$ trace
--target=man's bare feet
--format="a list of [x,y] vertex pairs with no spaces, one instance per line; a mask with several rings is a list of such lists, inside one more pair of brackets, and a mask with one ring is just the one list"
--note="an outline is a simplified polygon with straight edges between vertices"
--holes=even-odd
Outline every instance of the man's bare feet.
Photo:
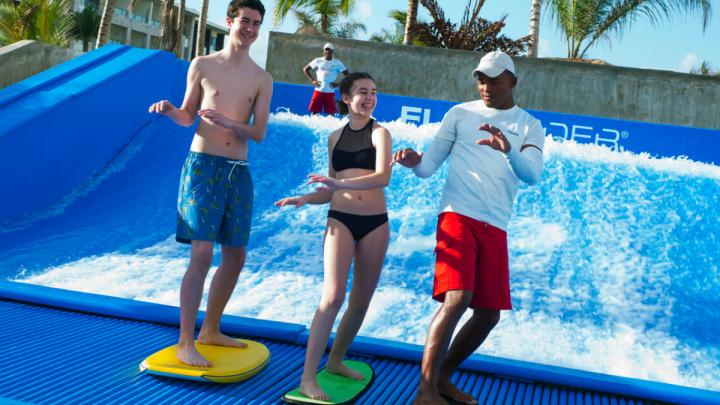
[[440,395],[446,396],[456,401],[464,404],[473,405],[477,405],[478,403],[476,399],[470,394],[463,391],[458,388],[449,380],[443,379],[438,380],[438,391]]
[[307,381],[302,380],[299,389],[300,394],[312,399],[324,401],[329,401],[329,397],[321,388],[315,379]]
[[364,376],[359,372],[348,367],[342,363],[338,365],[334,365],[327,362],[325,369],[328,373],[332,374],[341,375],[352,379],[359,380],[364,380]]
[[436,390],[427,390],[419,389],[417,394],[412,404],[413,405],[449,405],[439,394]]
[[204,345],[224,346],[238,348],[243,348],[247,347],[247,344],[234,339],[220,333],[206,333],[201,330],[198,336],[197,343]]
[[193,344],[188,346],[178,346],[176,354],[176,359],[182,363],[195,367],[206,368],[212,367],[212,363],[200,354],[195,347],[193,341]]

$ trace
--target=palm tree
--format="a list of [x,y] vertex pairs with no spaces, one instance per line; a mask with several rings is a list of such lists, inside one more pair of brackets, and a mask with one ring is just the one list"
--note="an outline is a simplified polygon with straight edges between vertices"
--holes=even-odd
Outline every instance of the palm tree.
[[72,2],[68,0],[23,0],[16,4],[12,2],[0,2],[0,43],[8,44],[24,40],[32,40],[65,47],[72,38],[71,34],[75,28],[72,10]]
[[28,28],[32,23],[33,18],[34,8],[27,9],[21,5],[16,6],[13,2],[0,2],[0,45],[8,45],[25,39]]
[[512,56],[520,55],[526,51],[529,40],[529,36],[514,40],[510,39],[501,33],[507,14],[501,16],[500,20],[495,22],[479,17],[479,13],[486,0],[468,0],[462,19],[459,24],[451,21],[445,15],[437,0],[419,0],[429,13],[432,19],[429,23],[418,22],[412,27],[415,37],[415,41],[420,41],[424,46],[431,47],[481,52],[502,51]]
[[417,20],[418,4],[418,0],[408,0],[408,9],[406,15],[404,34],[404,38],[403,45],[412,45],[414,41],[414,34],[411,30],[412,26],[416,24]]
[[[114,14],[115,4],[115,0],[106,0],[106,2],[103,9],[100,26],[96,43],[96,49],[101,47],[108,43],[112,20]],[[171,0],[165,0],[168,1],[173,1]]]
[[584,57],[589,47],[599,41],[610,43],[610,35],[620,36],[640,17],[647,17],[653,25],[666,18],[670,19],[675,13],[700,11],[703,16],[703,30],[705,30],[712,13],[711,0],[547,0],[546,6],[550,13],[550,18],[556,20],[558,27],[565,36],[567,44],[567,53],[569,58],[580,58]]
[[713,71],[710,63],[706,61],[703,61],[699,68],[694,67],[688,72],[691,74],[701,75],[708,76],[716,76],[720,77],[720,71]]
[[[379,33],[375,33],[370,37],[369,41],[399,44],[405,44],[406,32],[407,12],[400,10],[391,10],[388,15],[388,17],[395,21],[394,30],[382,29]],[[417,23],[417,19],[414,20],[413,25]],[[419,45],[416,42],[415,45]]]
[[[292,10],[295,17],[298,21],[300,28],[305,27],[313,27],[318,31],[331,36],[342,38],[355,38],[359,31],[367,32],[367,28],[363,23],[353,20],[340,21],[341,13],[339,9],[331,9],[324,15],[313,9],[301,9],[297,8]],[[325,29],[323,32],[323,22],[325,25]]]
[[359,22],[352,20],[349,21],[341,22],[339,24],[331,25],[329,32],[331,36],[342,38],[355,38],[359,30],[366,34],[367,30],[365,25]]
[[163,8],[160,20],[160,36],[158,40],[158,49],[177,54],[176,57],[181,58],[182,43],[181,39],[185,26],[185,0],[181,0],[177,15],[175,13],[173,0],[166,0],[163,4]]
[[89,50],[89,44],[93,37],[95,37],[98,33],[100,22],[100,17],[97,13],[94,7],[88,6],[80,12],[75,12],[75,20],[76,24],[75,37],[81,40],[83,44],[83,51],[86,52]]
[[209,0],[202,0],[200,17],[198,21],[197,32],[196,48],[196,52],[195,56],[203,56],[205,49],[205,33],[207,18]]
[[311,15],[316,15],[320,31],[330,35],[330,28],[333,20],[337,20],[340,15],[348,16],[353,11],[355,4],[355,0],[278,0],[274,12],[274,23],[273,27],[277,27],[291,10],[297,11],[303,8]]
[[530,41],[528,49],[528,57],[537,57],[538,51],[539,34],[540,20],[540,16],[541,6],[542,0],[532,0],[531,16],[530,25]]

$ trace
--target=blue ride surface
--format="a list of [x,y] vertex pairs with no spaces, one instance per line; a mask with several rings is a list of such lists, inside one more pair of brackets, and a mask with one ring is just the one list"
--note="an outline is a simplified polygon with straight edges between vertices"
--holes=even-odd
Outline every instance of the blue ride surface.
[[[650,159],[648,156],[613,152],[601,144],[559,143],[548,138],[544,179],[535,187],[521,187],[509,234],[514,305],[480,351],[492,355],[526,361],[507,360],[477,354],[464,365],[467,368],[527,380],[676,403],[720,403],[720,394],[662,382],[716,390],[719,386],[716,325],[720,318],[714,299],[720,291],[717,279],[720,170],[715,166],[680,159]],[[175,324],[178,309],[140,301],[175,305],[189,250],[174,242],[175,206],[180,169],[194,130],[145,113],[150,102],[164,98],[179,103],[187,65],[162,54],[128,47],[104,47],[74,60],[72,69],[62,66],[0,92],[0,161],[4,173],[13,173],[0,197],[0,276],[14,281],[0,287],[0,297],[126,319]],[[227,313],[294,323],[288,326],[258,319],[226,323],[227,333],[304,345],[322,283],[321,246],[325,207],[280,210],[271,205],[280,198],[309,190],[303,184],[307,173],[326,173],[326,135],[342,122],[332,117],[300,117],[306,100],[290,95],[307,87],[275,84],[274,109],[284,107],[293,112],[273,114],[265,143],[251,146],[250,160],[257,195],[248,261]],[[361,334],[410,343],[358,338],[352,350],[367,355],[417,362],[429,321],[437,306],[429,300],[435,213],[447,167],[423,182],[403,168],[395,171],[388,193],[392,241],[379,287]],[[61,366],[50,367],[29,352],[35,345],[22,343],[29,330],[43,330],[21,314],[37,307],[25,304],[6,304],[15,332],[8,330],[4,344],[36,364],[42,387],[69,384]],[[92,97],[96,104],[84,113],[94,120],[74,119],[58,131],[54,105],[10,115],[15,103],[33,103],[33,96],[51,99],[56,90],[70,98]],[[386,124],[393,135],[395,148],[427,146],[437,126],[420,127],[398,121]],[[373,395],[408,402],[417,383],[417,364],[406,365],[408,372]],[[537,394],[493,397],[490,403],[544,403],[555,398],[577,401],[570,388],[543,388]],[[379,101],[378,115],[394,109],[399,119],[405,106],[428,105],[447,109],[452,103],[384,96]],[[0,380],[0,397],[33,402],[44,395],[3,390],[22,378],[7,372]],[[57,158],[29,159],[21,152],[54,135]],[[583,403],[625,402],[619,395],[591,394]],[[682,129],[710,146],[718,131]],[[46,289],[28,283],[125,298],[104,297]],[[154,84],[133,85],[147,74],[143,67],[155,68]],[[141,382],[158,395],[169,386],[163,382]],[[158,346],[174,344],[176,329],[170,328]],[[203,386],[184,386],[182,395],[207,393]],[[105,369],[98,384],[112,385],[113,369]],[[16,177],[34,183],[29,189],[15,189]],[[88,384],[79,398],[90,398],[98,386]],[[274,403],[278,398],[258,394],[255,403]],[[137,377],[130,372],[124,394],[133,396],[131,385]],[[290,376],[278,392],[287,392],[298,379]],[[571,127],[573,116],[551,121]],[[631,379],[569,369],[567,367],[631,377]],[[56,328],[62,312],[48,312]],[[658,144],[672,145],[671,138],[658,135]],[[87,144],[88,137],[107,137],[107,141]],[[120,79],[111,94],[102,86]],[[82,343],[64,349],[83,354]],[[296,375],[302,363],[296,361],[288,376]],[[39,128],[26,133],[18,122]],[[73,386],[64,387],[66,395],[76,395]],[[114,321],[101,322],[115,333]],[[508,388],[513,381],[491,383]],[[116,108],[102,108],[109,98]],[[77,329],[84,334],[95,328],[88,326]],[[128,119],[112,121],[120,113]],[[416,110],[404,109],[407,118]]]

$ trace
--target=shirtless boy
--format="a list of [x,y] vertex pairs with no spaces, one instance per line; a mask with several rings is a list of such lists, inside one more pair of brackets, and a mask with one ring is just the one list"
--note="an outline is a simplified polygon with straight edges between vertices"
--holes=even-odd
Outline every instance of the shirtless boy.
[[182,107],[176,108],[167,99],[153,104],[148,111],[166,115],[178,124],[187,127],[194,123],[198,114],[201,118],[182,172],[179,192],[176,240],[191,244],[190,263],[183,279],[180,294],[181,328],[176,358],[185,364],[205,368],[213,365],[196,350],[194,335],[195,323],[203,293],[204,282],[213,260],[213,243],[221,244],[221,262],[212,280],[208,297],[207,312],[197,340],[198,344],[227,346],[240,348],[246,345],[220,333],[219,329],[221,316],[234,288],[245,261],[252,215],[253,193],[252,179],[247,163],[248,140],[258,143],[263,141],[267,127],[272,90],[272,77],[249,58],[249,49],[258,36],[265,10],[260,0],[233,0],[228,7],[229,44],[221,51],[208,56],[196,57],[190,65],[187,78],[187,87]]

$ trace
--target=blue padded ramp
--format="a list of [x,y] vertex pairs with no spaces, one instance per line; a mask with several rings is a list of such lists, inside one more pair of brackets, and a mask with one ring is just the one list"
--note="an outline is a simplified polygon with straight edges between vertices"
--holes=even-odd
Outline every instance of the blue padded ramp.
[[[6,151],[0,163],[0,171],[13,174],[4,181],[0,196],[4,203],[0,216],[1,223],[41,209],[70,192],[96,171],[106,165],[128,142],[140,128],[156,117],[146,112],[150,104],[161,99],[169,99],[173,93],[173,76],[179,73],[173,54],[124,46],[109,45],[69,61],[0,91],[0,150]],[[170,76],[157,81],[157,75]]]

